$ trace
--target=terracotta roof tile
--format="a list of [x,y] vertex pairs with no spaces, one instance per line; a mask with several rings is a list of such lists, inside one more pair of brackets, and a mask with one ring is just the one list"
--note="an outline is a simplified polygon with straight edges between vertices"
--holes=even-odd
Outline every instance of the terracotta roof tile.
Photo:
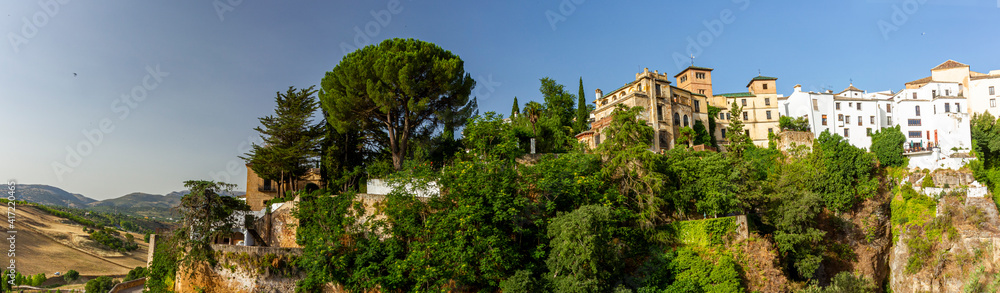
[[937,70],[949,69],[954,68],[968,67],[970,66],[953,60],[949,60],[944,62],[932,69],[932,71]]

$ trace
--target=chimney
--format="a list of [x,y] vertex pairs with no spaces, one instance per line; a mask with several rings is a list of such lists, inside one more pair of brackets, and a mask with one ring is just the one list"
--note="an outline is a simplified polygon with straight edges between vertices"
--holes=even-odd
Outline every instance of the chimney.
[[654,70],[654,74],[659,75],[658,70]]
[[602,90],[598,88],[598,89],[595,90],[596,98],[596,100],[601,100],[599,99],[603,98],[603,94]]
[[801,90],[802,86],[800,84],[796,84],[794,87],[794,92],[801,92]]

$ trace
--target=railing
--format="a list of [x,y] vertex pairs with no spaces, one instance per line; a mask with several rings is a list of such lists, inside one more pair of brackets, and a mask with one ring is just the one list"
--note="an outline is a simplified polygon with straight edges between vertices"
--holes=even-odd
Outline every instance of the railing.
[[258,189],[258,191],[263,192],[273,192],[277,190],[272,186],[259,186]]
[[146,278],[141,278],[139,279],[133,280],[117,284],[108,292],[110,293],[114,293],[121,292],[124,290],[140,286],[144,286],[145,282],[146,282]]

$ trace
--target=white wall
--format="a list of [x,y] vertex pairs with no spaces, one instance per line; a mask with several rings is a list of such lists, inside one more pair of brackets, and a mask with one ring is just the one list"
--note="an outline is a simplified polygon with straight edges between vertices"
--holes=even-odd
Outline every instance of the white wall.
[[[970,108],[974,113],[979,114],[987,112],[994,116],[998,116],[1000,113],[1000,102],[996,101],[1000,95],[1000,78],[993,78],[989,79],[970,80],[970,89],[969,98]],[[994,95],[989,94],[989,87],[994,87]]]

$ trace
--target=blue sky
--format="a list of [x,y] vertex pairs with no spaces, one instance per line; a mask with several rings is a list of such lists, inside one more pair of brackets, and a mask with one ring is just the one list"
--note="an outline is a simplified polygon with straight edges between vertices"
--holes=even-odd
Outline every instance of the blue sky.
[[0,179],[13,179],[23,184],[48,184],[98,199],[117,197],[131,192],[164,193],[183,189],[184,179],[224,179],[245,189],[245,167],[237,157],[256,136],[257,118],[273,113],[275,92],[314,85],[342,59],[344,44],[351,48],[391,38],[414,38],[433,42],[463,58],[466,70],[477,80],[480,110],[508,114],[514,95],[523,103],[540,99],[538,79],[549,76],[576,92],[578,78],[582,77],[589,101],[595,88],[610,90],[632,80],[642,68],[675,74],[680,70],[672,56],[696,53],[695,65],[713,67],[715,93],[744,91],[748,80],[759,73],[778,78],[779,93],[788,95],[796,83],[808,90],[845,89],[850,81],[864,90],[899,90],[905,82],[928,76],[930,68],[951,58],[982,72],[999,69],[1000,4],[995,0],[737,1],[418,1],[195,1],[44,1],[7,1],[0,3],[0,98]]

